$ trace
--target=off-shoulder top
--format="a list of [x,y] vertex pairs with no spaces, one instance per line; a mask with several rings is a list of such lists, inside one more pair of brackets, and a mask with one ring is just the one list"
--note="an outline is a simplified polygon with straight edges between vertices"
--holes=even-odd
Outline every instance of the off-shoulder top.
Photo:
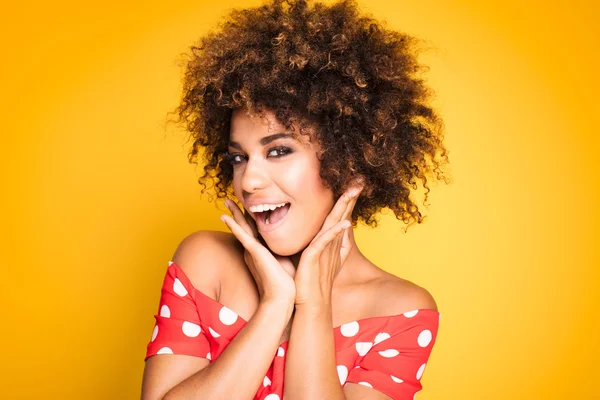
[[[335,345],[337,372],[341,385],[351,382],[375,389],[395,399],[413,400],[422,387],[420,382],[437,336],[440,312],[429,309],[417,309],[397,315],[370,317],[348,322],[333,329]],[[156,321],[146,353],[145,360],[156,354],[181,354],[205,358],[213,363],[247,323],[235,312],[195,288],[180,267],[169,261],[161,291],[158,312],[154,317]],[[284,372],[288,342],[284,342],[280,346],[254,398],[258,400],[280,400],[283,396]]]

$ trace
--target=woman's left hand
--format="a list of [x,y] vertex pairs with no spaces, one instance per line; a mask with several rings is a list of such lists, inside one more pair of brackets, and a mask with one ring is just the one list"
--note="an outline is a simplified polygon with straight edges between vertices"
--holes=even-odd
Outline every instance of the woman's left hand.
[[350,187],[337,201],[324,223],[321,229],[302,253],[297,267],[295,276],[296,294],[295,305],[330,303],[333,282],[350,253],[351,245],[348,235],[347,229],[353,225],[347,218],[351,216],[358,197],[362,191],[362,187]]

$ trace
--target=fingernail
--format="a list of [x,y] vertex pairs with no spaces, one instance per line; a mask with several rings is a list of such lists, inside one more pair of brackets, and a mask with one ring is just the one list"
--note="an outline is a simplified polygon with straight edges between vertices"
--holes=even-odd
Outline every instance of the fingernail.
[[221,216],[220,218],[222,222],[226,223],[224,216]]

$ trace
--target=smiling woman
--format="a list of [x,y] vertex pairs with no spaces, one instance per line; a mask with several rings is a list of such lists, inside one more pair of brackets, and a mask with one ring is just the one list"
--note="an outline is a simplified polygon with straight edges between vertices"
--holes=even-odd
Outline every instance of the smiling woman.
[[233,167],[232,182],[235,196],[256,222],[259,234],[273,253],[283,256],[291,256],[300,252],[315,236],[321,227],[334,202],[334,195],[331,189],[325,185],[319,175],[320,163],[318,157],[319,147],[309,141],[310,137],[301,135],[296,132],[285,133],[288,129],[278,122],[273,112],[267,109],[262,117],[252,116],[244,109],[237,109],[232,114],[230,128],[228,157]]
[[420,66],[416,63],[415,38],[386,29],[370,17],[360,16],[355,2],[345,1],[328,5],[276,1],[258,8],[233,11],[220,30],[201,39],[187,62],[182,100],[176,114],[195,140],[189,156],[193,163],[203,153],[205,165],[201,183],[214,178],[217,198],[224,198],[231,215],[221,216],[231,233],[204,231],[192,233],[181,242],[167,268],[154,330],[147,350],[142,399],[174,398],[296,399],[315,398],[413,399],[422,387],[420,382],[437,335],[440,314],[432,296],[424,288],[386,272],[369,261],[357,247],[352,228],[360,221],[376,227],[375,214],[387,207],[407,225],[424,219],[410,196],[419,179],[428,190],[427,177],[445,179],[439,168],[448,161],[442,141],[442,121],[427,104],[429,92],[419,77]]

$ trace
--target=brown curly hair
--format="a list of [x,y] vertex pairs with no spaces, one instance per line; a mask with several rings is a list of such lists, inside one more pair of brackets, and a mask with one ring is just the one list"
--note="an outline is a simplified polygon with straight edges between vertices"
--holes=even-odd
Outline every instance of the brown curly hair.
[[402,33],[390,30],[369,16],[360,16],[355,0],[343,0],[331,5],[316,3],[310,7],[304,0],[273,0],[257,8],[233,10],[219,26],[197,42],[186,55],[182,99],[175,111],[177,121],[190,132],[193,145],[188,156],[190,163],[197,163],[199,154],[203,155],[204,173],[198,180],[206,193],[206,179],[212,179],[218,198],[229,197],[234,170],[227,157],[230,122],[233,109],[244,108],[259,115],[266,109],[272,110],[280,123],[290,129],[295,123],[303,134],[306,128],[315,128],[313,136],[319,144],[320,176],[337,198],[358,175],[364,178],[365,187],[354,209],[352,221],[355,226],[359,219],[369,226],[377,226],[376,213],[387,207],[406,224],[421,223],[424,218],[411,198],[411,188],[417,190],[417,178],[426,189],[424,205],[428,194],[427,174],[447,182],[440,168],[448,159],[443,143],[443,122],[427,103],[433,94],[419,76],[424,67],[417,63],[417,39]]

